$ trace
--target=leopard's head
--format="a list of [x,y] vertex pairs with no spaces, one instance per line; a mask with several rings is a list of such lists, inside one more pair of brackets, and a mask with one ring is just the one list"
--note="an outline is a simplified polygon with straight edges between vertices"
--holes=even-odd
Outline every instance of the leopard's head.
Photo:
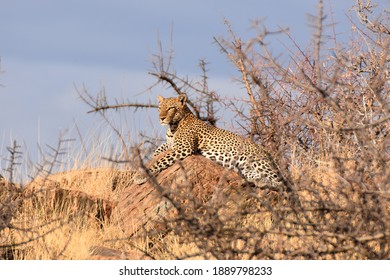
[[186,95],[182,94],[175,98],[163,98],[162,96],[158,96],[159,104],[158,108],[159,114],[160,123],[163,125],[177,125],[190,111],[186,104],[187,99]]

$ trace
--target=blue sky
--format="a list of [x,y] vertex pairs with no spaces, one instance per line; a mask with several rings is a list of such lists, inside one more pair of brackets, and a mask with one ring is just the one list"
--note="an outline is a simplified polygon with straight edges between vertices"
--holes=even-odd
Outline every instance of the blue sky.
[[[96,116],[86,113],[89,108],[79,100],[75,86],[84,85],[94,95],[103,84],[110,99],[151,100],[155,103],[157,94],[172,95],[170,90],[148,92],[144,94],[139,94],[156,80],[147,73],[151,68],[150,58],[157,50],[157,36],[161,39],[165,48],[169,48],[171,31],[173,31],[173,46],[175,53],[175,67],[180,75],[192,77],[199,73],[197,66],[199,59],[206,59],[209,63],[210,84],[219,92],[240,91],[239,87],[232,82],[235,71],[213,42],[213,37],[226,36],[226,28],[223,24],[224,18],[228,19],[237,33],[244,37],[251,35],[251,21],[263,17],[267,26],[272,29],[279,25],[289,27],[294,38],[304,46],[311,36],[311,29],[308,25],[307,14],[316,14],[317,0],[292,0],[194,1],[167,0],[163,1],[85,0],[50,1],[46,0],[23,1],[19,0],[1,0],[0,19],[0,56],[1,60],[0,89],[0,155],[4,157],[6,148],[14,138],[24,145],[34,159],[37,149],[37,143],[55,145],[61,131],[74,128],[75,122],[83,135],[88,134],[97,124]],[[354,2],[349,0],[333,0],[331,4],[340,38],[348,38],[349,26],[346,14]],[[157,117],[149,112],[140,110],[129,113],[132,132],[148,131],[149,120]],[[329,0],[325,0],[327,14],[329,14]],[[274,45],[275,50],[282,51],[279,45]],[[375,1],[384,4],[387,0]]]

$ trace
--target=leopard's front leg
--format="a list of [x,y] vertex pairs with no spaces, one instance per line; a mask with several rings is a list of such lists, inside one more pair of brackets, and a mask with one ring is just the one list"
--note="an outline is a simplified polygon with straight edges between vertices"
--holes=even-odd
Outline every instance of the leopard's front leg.
[[[185,148],[182,147],[180,150],[175,147],[173,149],[166,151],[166,153],[148,168],[148,172],[150,176],[157,176],[162,170],[166,169],[171,166],[178,160],[182,160],[189,156],[193,153],[193,149],[189,147]],[[134,183],[138,184],[142,184],[149,180],[149,176],[145,174],[145,175],[138,174],[133,180]]]
[[171,143],[165,142],[156,149],[153,154],[153,157],[155,157],[162,153],[163,152],[164,152],[168,149],[169,149],[171,145],[169,144]]

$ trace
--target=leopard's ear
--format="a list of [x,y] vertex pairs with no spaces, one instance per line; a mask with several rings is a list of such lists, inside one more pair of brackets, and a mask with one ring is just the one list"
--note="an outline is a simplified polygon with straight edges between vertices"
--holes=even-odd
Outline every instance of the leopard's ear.
[[160,95],[158,95],[158,101],[161,102],[165,99]]
[[181,94],[178,96],[178,100],[183,106],[186,105],[187,97],[185,94]]

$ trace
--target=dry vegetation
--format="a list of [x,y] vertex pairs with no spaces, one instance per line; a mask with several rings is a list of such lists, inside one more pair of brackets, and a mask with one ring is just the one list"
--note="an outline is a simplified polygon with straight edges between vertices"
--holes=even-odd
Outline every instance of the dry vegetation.
[[[229,108],[235,113],[235,119],[243,134],[268,147],[273,153],[289,186],[290,192],[254,188],[212,165],[208,168],[191,167],[203,162],[193,156],[142,187],[131,185],[131,168],[141,158],[149,153],[148,149],[130,149],[121,135],[121,130],[111,125],[119,137],[123,150],[118,154],[106,156],[114,168],[88,169],[53,174],[52,169],[62,157],[62,141],[52,152],[45,163],[39,166],[37,174],[31,182],[21,185],[15,184],[13,174],[20,155],[16,144],[9,148],[9,160],[0,183],[0,257],[10,259],[89,259],[93,258],[216,259],[390,259],[390,142],[389,138],[390,120],[390,42],[389,11],[374,10],[369,1],[358,0],[354,8],[360,23],[355,23],[351,18],[351,38],[348,43],[338,44],[334,25],[327,27],[322,1],[319,1],[318,15],[313,18],[313,37],[309,46],[304,49],[296,45],[292,38],[287,59],[274,57],[267,44],[272,36],[289,36],[286,30],[271,32],[259,22],[254,23],[255,36],[244,42],[227,22],[228,36],[214,40],[239,73],[237,81],[243,85],[243,94],[239,100],[233,100],[209,89],[205,61],[199,63],[204,75],[194,81],[179,77],[173,69],[171,54],[164,56],[161,51],[153,62],[154,70],[151,74],[156,77],[158,83],[167,84],[178,94],[184,92],[189,96],[191,108],[199,118],[218,125],[216,110],[223,105]],[[155,107],[150,104],[134,104],[130,102],[112,105],[108,104],[105,96],[92,97],[85,89],[80,89],[80,95],[93,111],[105,117],[108,110],[126,107]],[[130,194],[141,201],[151,193],[149,205],[136,204],[131,207],[160,213],[151,217],[152,223],[140,222],[133,209],[126,212],[127,207],[117,208],[127,202]],[[201,178],[201,174],[210,174],[210,178]]]

